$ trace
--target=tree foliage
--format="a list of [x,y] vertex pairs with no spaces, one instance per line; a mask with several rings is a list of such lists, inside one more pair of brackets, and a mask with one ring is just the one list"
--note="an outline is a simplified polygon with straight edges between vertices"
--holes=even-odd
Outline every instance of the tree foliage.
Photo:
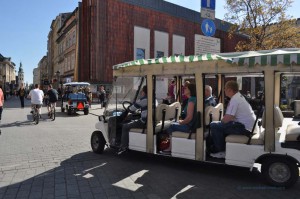
[[229,38],[233,37],[236,33],[244,35],[247,39],[238,43],[236,47],[236,51],[253,50],[261,50],[279,48],[285,48],[300,47],[300,27],[296,27],[296,19],[291,19],[291,17],[286,14],[287,10],[292,4],[294,0],[227,0],[227,4],[224,8],[228,11],[224,19],[234,24],[230,31]]

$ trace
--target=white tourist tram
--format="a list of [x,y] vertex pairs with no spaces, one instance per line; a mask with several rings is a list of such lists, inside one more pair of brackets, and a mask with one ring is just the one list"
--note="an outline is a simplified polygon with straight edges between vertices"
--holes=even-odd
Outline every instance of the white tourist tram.
[[[96,129],[91,136],[91,145],[94,153],[101,153],[108,148],[116,148],[120,140],[121,124],[125,117],[125,111],[132,102],[137,99],[140,90],[143,85],[147,85],[148,93],[148,113],[147,122],[144,129],[131,129],[129,135],[129,149],[154,154],[159,154],[159,134],[170,125],[171,121],[178,119],[181,108],[181,86],[184,81],[188,80],[196,84],[197,92],[197,125],[194,132],[189,133],[173,132],[171,142],[171,153],[167,156],[206,162],[252,168],[258,167],[267,182],[272,186],[289,187],[297,182],[299,175],[300,149],[300,126],[290,118],[284,118],[280,107],[280,76],[300,73],[300,49],[280,49],[272,50],[198,55],[192,56],[175,56],[144,60],[138,60],[124,63],[113,66],[113,73],[114,79],[112,92],[103,115],[99,117],[99,121],[96,125]],[[257,121],[257,127],[253,128],[253,136],[249,138],[241,135],[230,135],[226,137],[226,155],[224,159],[215,159],[206,155],[206,140],[210,122],[221,119],[226,109],[224,92],[222,90],[226,81],[231,78],[240,79],[236,77],[261,77],[260,83],[264,89],[265,98],[263,116]],[[204,85],[209,81],[216,81],[214,89],[219,92],[218,106],[204,108]],[[170,105],[162,104],[163,99],[167,96],[168,79],[177,79],[177,102]],[[133,117],[139,113],[133,113]],[[155,105],[157,100],[159,104]]]

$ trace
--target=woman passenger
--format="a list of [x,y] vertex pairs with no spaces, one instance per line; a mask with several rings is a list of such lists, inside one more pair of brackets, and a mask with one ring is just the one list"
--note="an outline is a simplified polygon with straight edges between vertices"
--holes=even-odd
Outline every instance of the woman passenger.
[[[186,97],[187,95],[188,101],[184,108],[182,112],[181,117],[178,122],[173,122],[169,128],[168,127],[167,131],[170,136],[174,131],[179,131],[183,132],[188,133],[191,131],[194,124],[195,120],[193,119],[196,108],[196,85],[194,84],[187,84],[186,88],[184,90],[184,94]],[[163,151],[165,152],[169,152],[171,149],[171,144],[170,147],[167,149]]]

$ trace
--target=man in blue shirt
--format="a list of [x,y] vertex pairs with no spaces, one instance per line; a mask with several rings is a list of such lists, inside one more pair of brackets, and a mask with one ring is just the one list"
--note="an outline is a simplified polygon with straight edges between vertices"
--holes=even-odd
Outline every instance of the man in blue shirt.
[[213,96],[212,95],[212,87],[208,85],[205,85],[205,107],[210,106],[216,106],[216,102]]

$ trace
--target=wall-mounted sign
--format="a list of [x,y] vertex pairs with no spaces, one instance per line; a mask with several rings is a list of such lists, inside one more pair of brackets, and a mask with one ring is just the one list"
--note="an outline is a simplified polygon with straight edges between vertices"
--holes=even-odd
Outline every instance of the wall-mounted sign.
[[215,10],[216,0],[201,0],[201,7],[203,8],[212,9],[210,10]]
[[204,35],[209,37],[214,36],[216,29],[215,25],[213,21],[214,20],[209,19],[205,19],[202,21],[201,28],[201,29]]

